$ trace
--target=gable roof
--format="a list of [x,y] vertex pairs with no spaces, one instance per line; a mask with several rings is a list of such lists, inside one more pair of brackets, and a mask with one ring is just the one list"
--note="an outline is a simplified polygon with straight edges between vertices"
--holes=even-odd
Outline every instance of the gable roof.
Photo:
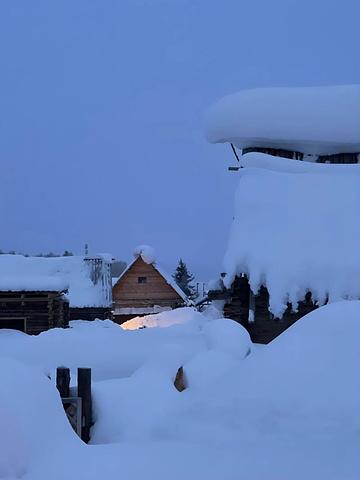
[[161,275],[168,285],[170,285],[177,294],[186,302],[189,300],[182,290],[170,276],[154,261],[145,261],[147,260],[146,256],[140,253],[139,255],[136,255],[134,259],[127,267],[122,273],[117,280],[114,286],[115,287],[120,280],[131,268],[138,259],[141,258],[143,262],[151,266]]

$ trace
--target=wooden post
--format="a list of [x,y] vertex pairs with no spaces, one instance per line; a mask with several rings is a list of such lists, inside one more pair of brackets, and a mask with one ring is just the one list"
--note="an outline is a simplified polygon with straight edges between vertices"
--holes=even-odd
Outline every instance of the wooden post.
[[65,398],[70,396],[70,369],[65,367],[58,367],[57,370],[56,382],[56,386],[59,391],[60,395],[61,398]]
[[90,429],[92,425],[92,409],[91,386],[91,368],[78,368],[78,397],[81,397],[82,401],[82,440],[86,443],[88,443],[90,439]]

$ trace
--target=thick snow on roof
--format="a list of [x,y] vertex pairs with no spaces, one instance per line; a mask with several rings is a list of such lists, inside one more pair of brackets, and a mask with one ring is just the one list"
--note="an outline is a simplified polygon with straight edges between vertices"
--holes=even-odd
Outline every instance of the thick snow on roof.
[[152,264],[156,262],[156,255],[155,250],[151,247],[147,245],[140,245],[134,249],[134,258],[138,258],[140,255],[144,262],[148,264]]
[[294,151],[316,154],[356,153],[360,152],[360,85],[350,85],[348,86],[337,86],[302,88],[271,88],[247,90],[225,97],[213,105],[208,111],[206,133],[207,139],[212,143],[218,143],[231,142],[239,148],[258,147],[281,148]]
[[[281,317],[288,301],[296,308],[297,302],[303,299],[307,291],[311,291],[314,299],[321,304],[329,297],[329,302],[352,298],[360,298],[360,216],[358,211],[360,203],[360,165],[350,169],[348,174],[344,166],[330,165],[323,165],[320,173],[314,164],[314,170],[308,173],[284,173],[252,168],[244,168],[239,171],[240,181],[236,196],[236,209],[227,252],[224,261],[226,276],[224,283],[229,287],[236,274],[244,273],[248,275],[251,288],[255,294],[261,285],[267,286],[270,296],[270,309],[276,316]],[[303,163],[286,159],[288,171],[292,163],[296,166]],[[281,160],[276,159],[279,167]]]
[[47,258],[41,257],[25,257],[21,255],[0,255],[0,291],[63,291],[68,290],[67,296],[71,307],[76,307],[109,306],[104,298],[102,281],[95,286],[90,277],[91,273],[91,267],[89,263],[85,261],[83,256],[56,257]]
[[172,278],[172,277],[167,274],[162,268],[157,265],[155,265],[156,270],[161,274],[168,284],[172,286],[172,287],[180,296],[185,301],[187,301],[188,300],[184,292],[183,291],[176,283]]

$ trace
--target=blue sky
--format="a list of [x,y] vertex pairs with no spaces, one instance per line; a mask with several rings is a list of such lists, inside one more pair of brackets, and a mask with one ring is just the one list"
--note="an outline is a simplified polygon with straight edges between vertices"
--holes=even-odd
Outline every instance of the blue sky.
[[139,244],[151,244],[157,252],[159,262],[172,272],[181,256],[199,280],[208,280],[221,270],[233,214],[233,203],[237,174],[226,170],[234,161],[229,145],[208,145],[203,134],[203,117],[207,107],[219,98],[245,88],[269,86],[301,86],[360,83],[359,30],[360,3],[356,1],[287,1],[113,0],[65,0],[58,2],[43,0],[0,0],[1,95],[0,101],[0,248],[32,253],[70,250],[81,255],[87,242],[92,252],[111,252],[119,259],[131,261],[133,248]]

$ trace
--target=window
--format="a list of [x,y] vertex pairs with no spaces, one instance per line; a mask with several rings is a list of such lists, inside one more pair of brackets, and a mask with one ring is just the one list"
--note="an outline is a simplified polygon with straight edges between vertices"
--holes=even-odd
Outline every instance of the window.
[[138,277],[138,282],[139,284],[143,284],[146,283],[147,277]]

